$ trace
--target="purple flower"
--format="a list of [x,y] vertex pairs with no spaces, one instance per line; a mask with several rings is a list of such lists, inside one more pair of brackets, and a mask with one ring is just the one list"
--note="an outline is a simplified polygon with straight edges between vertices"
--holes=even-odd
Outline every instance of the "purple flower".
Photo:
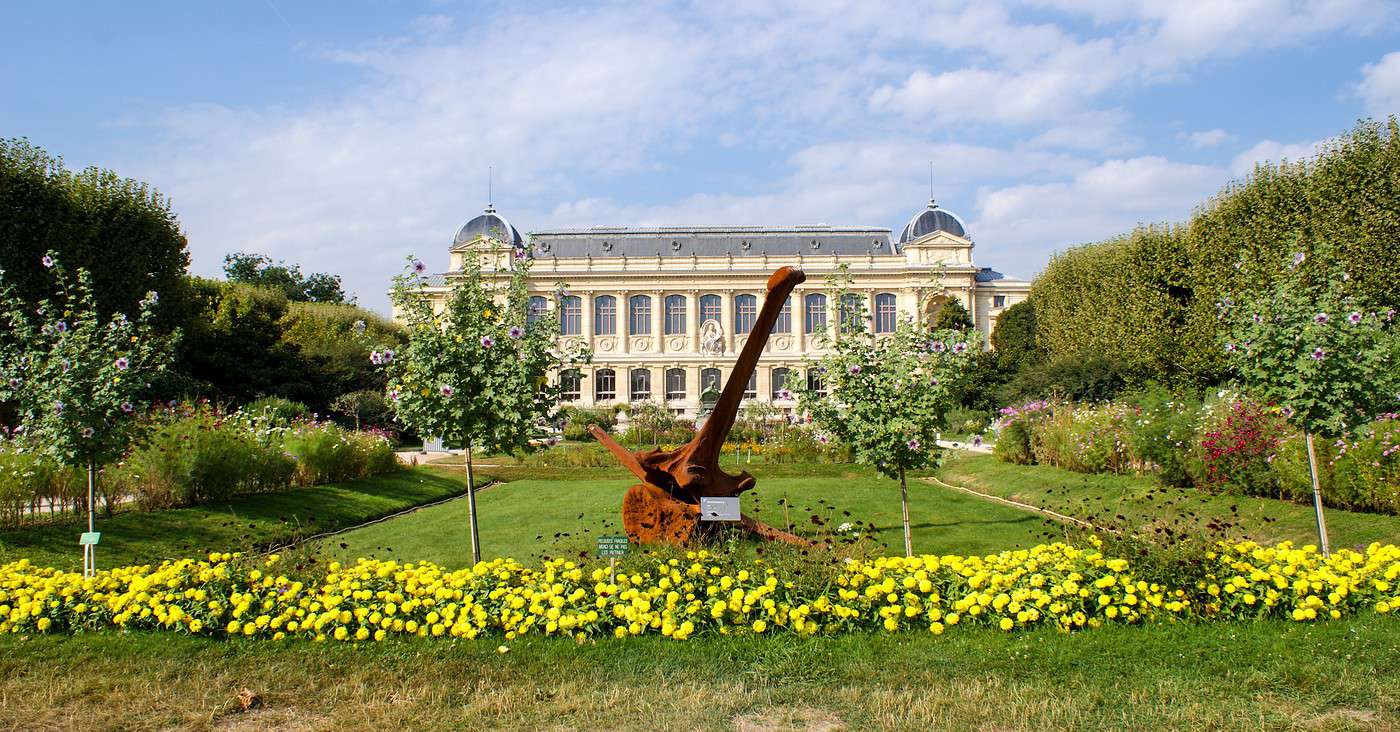
[[396,401],[399,397],[399,389],[390,389],[388,393],[390,399]]
[[1359,324],[1362,319],[1362,314],[1359,312],[1353,312],[1348,315],[1347,320],[1352,324]]
[[369,358],[372,364],[377,365],[381,365],[383,361],[381,353],[377,350],[372,350]]
[[792,399],[792,392],[788,389],[784,388],[779,390],[778,395],[779,399],[786,400]]
[[1329,319],[1328,314],[1324,312],[1320,312],[1315,315],[1313,319],[1315,323],[1327,323]]
[[440,392],[443,396],[450,397],[455,393],[455,389],[449,385],[442,385],[440,388]]
[[11,377],[8,382],[10,388],[14,389],[19,387],[21,383],[20,379],[16,377]]
[[523,248],[516,248],[514,251],[514,259],[518,261],[524,260],[526,256],[526,253]]
[[817,434],[816,439],[820,444],[825,445],[829,443],[829,439],[826,435],[822,434]]
[[1228,353],[1233,353],[1237,351],[1237,346],[1233,343],[1227,343],[1224,350]]
[[915,439],[910,439],[907,444],[909,450],[914,451],[918,451],[920,448],[920,444],[919,440]]
[[412,263],[412,267],[413,271],[417,274],[421,274],[426,271],[426,267],[424,263],[420,260],[414,259]]
[[65,321],[60,320],[55,324],[55,328],[59,333],[65,332],[69,329]]
[[382,363],[387,364],[393,362],[395,356],[395,352],[391,349],[385,349],[382,353]]
[[1392,321],[1396,313],[1395,309],[1392,308],[1387,310],[1386,318],[1387,322]]
[[483,347],[487,348],[491,348],[494,344],[494,340],[491,336],[487,335],[482,337],[480,342]]
[[56,401],[54,404],[54,414],[62,414],[64,409],[64,405],[62,401]]
[[931,380],[931,385],[933,386],[937,386],[941,383],[940,380],[936,377],[932,377]]
[[852,365],[849,369],[849,373],[852,375],[856,375],[861,373],[861,365]]
[[513,326],[508,330],[508,335],[511,339],[516,340],[520,339],[523,335],[524,331],[518,326]]
[[971,442],[973,446],[981,446],[983,441],[981,435],[973,435]]
[[967,349],[967,343],[959,342],[953,345],[953,353],[964,353]]
[[86,427],[82,430],[81,434],[84,439],[90,439],[94,436],[95,432],[92,427]]
[[125,357],[119,357],[115,360],[114,364],[117,369],[123,371],[127,370],[129,367],[129,360]]
[[1321,361],[1325,359],[1326,353],[1324,349],[1319,347],[1312,352],[1311,357],[1317,361]]
[[545,444],[550,447],[556,446],[559,442],[559,438],[555,436],[550,436],[545,440]]
[[940,353],[945,351],[947,347],[943,341],[933,341],[930,345],[930,350],[936,353]]
[[129,402],[123,402],[120,406],[120,408],[123,413],[130,414],[134,411],[134,406]]
[[1301,252],[1298,252],[1293,255],[1292,262],[1292,266],[1295,268],[1301,265],[1305,261],[1306,257],[1305,253]]
[[1263,322],[1263,315],[1256,313],[1251,316],[1254,323],[1259,324]]
[[55,263],[54,259],[48,255],[44,255],[41,259],[41,264],[46,268],[52,268]]

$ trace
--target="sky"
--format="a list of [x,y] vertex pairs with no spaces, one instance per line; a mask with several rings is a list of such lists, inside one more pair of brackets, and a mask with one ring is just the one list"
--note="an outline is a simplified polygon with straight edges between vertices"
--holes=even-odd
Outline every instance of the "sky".
[[0,2],[0,137],[27,137],[76,168],[95,164],[150,183],[170,197],[189,241],[193,273],[217,276],[227,253],[247,250],[340,276],[363,305],[385,312],[389,280],[413,254],[440,271],[456,229],[486,205],[489,167],[495,205],[522,233],[565,226],[772,225],[822,224],[903,228],[932,195],[967,223],[979,264],[1030,279],[1057,250],[1130,231],[1138,223],[1184,221],[1195,207],[1264,160],[1299,159],[1364,118],[1400,113],[1400,3],[1371,0],[997,0],[928,2],[868,0],[633,2],[599,4],[252,0],[229,2]]

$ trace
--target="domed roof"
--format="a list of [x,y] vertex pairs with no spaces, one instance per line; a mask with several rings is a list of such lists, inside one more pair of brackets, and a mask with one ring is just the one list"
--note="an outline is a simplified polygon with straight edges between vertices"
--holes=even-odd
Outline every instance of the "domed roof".
[[454,238],[454,246],[469,242],[479,237],[486,237],[510,244],[516,247],[522,247],[524,243],[523,238],[517,229],[510,224],[504,217],[497,213],[492,205],[488,205],[481,214],[468,221],[459,229]]
[[927,208],[914,216],[904,228],[899,239],[900,244],[911,242],[936,231],[943,231],[962,238],[967,238],[965,227],[959,218],[952,213],[938,207],[935,201],[930,199]]

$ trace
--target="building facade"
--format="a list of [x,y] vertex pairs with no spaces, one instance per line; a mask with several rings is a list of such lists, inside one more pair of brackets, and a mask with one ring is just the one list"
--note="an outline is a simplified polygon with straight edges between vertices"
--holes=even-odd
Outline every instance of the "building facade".
[[[803,359],[822,353],[816,333],[837,319],[837,304],[825,280],[844,264],[877,332],[892,332],[899,317],[931,318],[949,300],[961,301],[986,342],[1001,312],[1028,296],[1029,284],[973,263],[973,242],[960,219],[931,201],[894,238],[890,229],[862,227],[604,227],[550,230],[524,236],[490,206],[459,229],[452,244],[450,270],[427,278],[429,297],[444,298],[467,250],[477,250],[486,266],[506,269],[519,249],[532,256],[532,305],[561,319],[561,341],[567,346],[587,345],[593,351],[592,363],[562,377],[569,400],[581,406],[655,401],[684,416],[696,416],[704,391],[719,388],[751,333],[770,273],[784,265],[802,268],[808,277],[786,301],[745,395],[788,410],[794,406],[784,388],[807,375]],[[568,293],[556,303],[549,296],[563,282]]]

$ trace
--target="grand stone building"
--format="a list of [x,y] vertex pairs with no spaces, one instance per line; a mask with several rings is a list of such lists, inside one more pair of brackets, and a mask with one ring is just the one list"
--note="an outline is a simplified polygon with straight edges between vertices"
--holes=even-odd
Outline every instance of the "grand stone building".
[[[985,341],[1003,309],[1026,298],[1030,284],[973,264],[973,242],[960,218],[930,202],[894,238],[890,229],[867,227],[800,226],[787,228],[734,226],[637,228],[603,227],[548,230],[525,237],[491,206],[462,226],[453,238],[449,271],[428,278],[429,296],[444,297],[468,249],[481,252],[485,265],[506,268],[516,251],[523,249],[533,258],[532,289],[538,288],[536,308],[556,308],[565,344],[592,346],[593,362],[563,377],[568,398],[582,406],[652,401],[693,417],[705,390],[723,383],[762,306],[766,279],[777,268],[786,264],[804,269],[808,278],[787,300],[745,396],[792,408],[783,388],[804,375],[804,357],[819,353],[814,333],[836,318],[836,303],[824,280],[840,265],[846,265],[877,333],[892,331],[899,316],[932,317],[951,298],[962,302]],[[562,281],[569,290],[556,306],[545,297]]]

